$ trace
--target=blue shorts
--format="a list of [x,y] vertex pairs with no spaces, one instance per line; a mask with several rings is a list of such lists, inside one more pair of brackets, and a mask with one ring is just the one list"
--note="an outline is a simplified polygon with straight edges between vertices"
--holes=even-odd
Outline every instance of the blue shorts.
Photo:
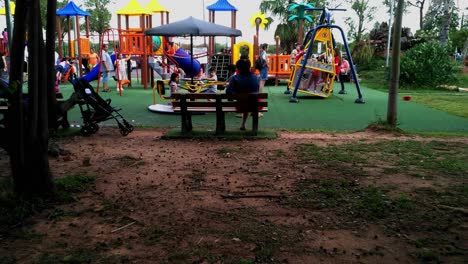
[[109,73],[105,71],[103,71],[102,74],[102,81],[103,83],[107,83],[109,79]]
[[261,81],[265,81],[268,80],[268,67],[263,67],[260,71],[260,79]]
[[207,88],[201,91],[201,93],[217,93],[217,89],[212,87],[208,88]]

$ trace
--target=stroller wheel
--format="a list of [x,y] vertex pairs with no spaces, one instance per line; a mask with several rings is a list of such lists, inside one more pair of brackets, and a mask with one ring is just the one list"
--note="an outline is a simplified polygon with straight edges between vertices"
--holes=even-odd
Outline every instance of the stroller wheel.
[[133,125],[129,124],[125,119],[123,122],[125,126],[129,131],[130,132],[132,132],[134,129]]
[[81,129],[81,132],[83,136],[91,136],[89,135],[93,134],[90,129],[89,127],[85,126],[84,125]]
[[122,136],[126,136],[131,132],[129,130],[125,128],[121,128],[120,131],[120,132]]
[[92,134],[96,133],[99,129],[99,125],[95,123],[93,123],[89,125],[89,130],[91,131],[91,135]]

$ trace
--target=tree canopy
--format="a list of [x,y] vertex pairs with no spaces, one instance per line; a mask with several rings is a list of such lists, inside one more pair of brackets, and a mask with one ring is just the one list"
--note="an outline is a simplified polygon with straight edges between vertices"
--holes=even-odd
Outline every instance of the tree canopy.
[[90,31],[95,32],[99,34],[103,33],[106,28],[110,28],[110,22],[112,15],[108,9],[108,5],[114,3],[110,0],[89,0],[84,2],[88,12],[91,14],[89,19],[90,27]]

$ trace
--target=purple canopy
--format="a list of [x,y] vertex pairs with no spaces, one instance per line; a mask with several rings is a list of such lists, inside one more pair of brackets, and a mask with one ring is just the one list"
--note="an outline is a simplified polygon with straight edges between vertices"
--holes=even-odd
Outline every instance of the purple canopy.
[[81,9],[77,6],[75,5],[73,1],[70,1],[65,7],[59,10],[57,10],[56,15],[61,16],[90,16],[90,13]]

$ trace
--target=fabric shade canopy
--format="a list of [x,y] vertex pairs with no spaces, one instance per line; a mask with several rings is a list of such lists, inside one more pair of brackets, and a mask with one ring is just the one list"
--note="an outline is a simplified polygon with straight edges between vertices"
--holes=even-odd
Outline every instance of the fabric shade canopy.
[[56,15],[59,16],[90,16],[90,13],[81,9],[72,1],[70,1],[65,7],[59,10],[57,10]]
[[239,30],[224,26],[208,22],[194,18],[190,16],[189,18],[171,23],[164,25],[152,28],[145,31],[145,35],[160,36],[242,36],[242,32]]

